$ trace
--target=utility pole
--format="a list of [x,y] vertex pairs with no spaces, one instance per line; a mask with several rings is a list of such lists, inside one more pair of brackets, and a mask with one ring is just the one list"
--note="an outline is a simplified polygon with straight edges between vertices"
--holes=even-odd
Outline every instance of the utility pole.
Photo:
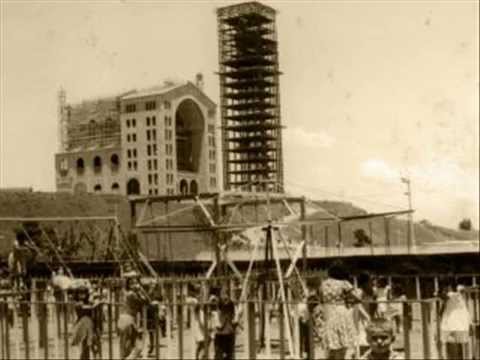
[[415,244],[415,236],[413,220],[412,205],[412,199],[411,182],[409,177],[402,177],[401,179],[402,183],[406,184],[407,188],[407,190],[404,194],[407,196],[408,200],[408,207],[410,211],[408,215],[408,233],[407,242],[408,252],[409,254],[412,248]]

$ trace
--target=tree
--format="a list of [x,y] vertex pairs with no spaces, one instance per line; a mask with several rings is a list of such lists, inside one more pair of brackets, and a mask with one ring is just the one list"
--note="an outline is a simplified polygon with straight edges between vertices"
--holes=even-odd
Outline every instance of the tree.
[[354,235],[357,241],[354,245],[356,247],[363,247],[371,244],[371,240],[369,236],[365,233],[364,229],[363,229],[359,228],[361,229],[357,229],[354,231]]
[[464,218],[459,224],[459,226],[458,226],[460,230],[469,231],[473,230],[472,229],[472,223],[470,219],[466,218]]

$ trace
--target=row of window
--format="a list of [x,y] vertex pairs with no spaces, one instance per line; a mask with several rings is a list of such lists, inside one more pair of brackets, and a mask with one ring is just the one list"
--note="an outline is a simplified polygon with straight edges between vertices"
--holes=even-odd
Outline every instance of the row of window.
[[156,156],[157,154],[157,145],[155,144],[148,144],[147,147],[147,156]]
[[146,133],[147,141],[156,141],[156,137],[157,133],[156,134],[156,129],[151,129],[153,130],[147,130]]
[[[117,171],[120,164],[120,160],[118,154],[112,154],[110,157],[110,163],[112,171]],[[101,172],[102,168],[102,158],[99,156],[95,156],[93,160],[93,168],[95,173]],[[76,162],[76,168],[78,173],[81,174],[85,171],[85,162],[83,158],[78,158]],[[64,172],[68,171],[68,159],[63,159],[60,163],[60,171]]]
[[157,170],[158,168],[158,164],[157,159],[150,160],[150,158],[147,162],[147,168],[148,170],[152,170],[153,167],[153,170]]
[[171,144],[166,144],[165,149],[166,155],[172,155],[173,153],[173,145]]
[[152,183],[156,185],[158,185],[158,175],[157,173],[151,174],[153,173],[149,173],[148,176],[148,184],[151,185],[152,185]]
[[128,119],[126,120],[126,124],[127,128],[134,127],[136,127],[136,119],[134,118],[132,119]]
[[[144,105],[145,110],[154,110],[158,107],[156,101],[146,101]],[[137,104],[126,104],[125,107],[124,111],[127,113],[132,113],[137,111]],[[163,105],[165,109],[170,109],[172,104],[168,101],[164,101]],[[140,106],[139,109],[140,111]]]
[[149,195],[158,195],[159,191],[158,192],[158,188],[153,188],[155,189],[149,189],[148,191]]
[[136,171],[138,169],[138,165],[137,161],[128,161],[127,166],[128,170],[132,170]]
[[172,120],[171,116],[165,116],[164,120],[165,124],[165,127],[171,127],[172,125]]
[[173,139],[173,131],[169,129],[165,129],[165,140],[170,141]]
[[127,142],[136,142],[137,138],[136,139],[136,134],[134,133],[132,134],[127,134]]
[[169,185],[173,184],[174,182],[174,175],[171,173],[167,173],[166,176],[166,184]]
[[150,117],[146,117],[146,126],[156,126],[156,117],[154,116],[153,115],[150,119]]
[[128,149],[127,152],[127,158],[137,158],[137,149],[135,148],[133,149]]
[[[111,190],[116,192],[119,191],[120,187],[118,183],[117,184],[116,182],[111,185]],[[101,192],[102,190],[102,185],[98,184],[97,183],[94,187],[94,192]]]
[[169,158],[170,159],[166,159],[166,169],[168,170],[172,170],[173,168],[173,159]]

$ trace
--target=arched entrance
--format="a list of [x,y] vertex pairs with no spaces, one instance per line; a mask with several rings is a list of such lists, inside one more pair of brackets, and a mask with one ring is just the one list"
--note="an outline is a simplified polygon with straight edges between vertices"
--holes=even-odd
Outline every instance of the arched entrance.
[[188,184],[187,180],[183,179],[180,182],[180,193],[183,195],[187,195],[188,193]]
[[198,185],[196,181],[197,180],[192,180],[190,184],[190,193],[194,195],[197,195],[198,193]]
[[140,184],[138,180],[134,178],[131,178],[127,183],[127,195],[139,195],[140,193]]
[[200,160],[205,121],[200,108],[192,99],[186,99],[181,102],[177,108],[175,115],[176,147],[177,155],[177,169],[180,171],[198,172],[200,164]]

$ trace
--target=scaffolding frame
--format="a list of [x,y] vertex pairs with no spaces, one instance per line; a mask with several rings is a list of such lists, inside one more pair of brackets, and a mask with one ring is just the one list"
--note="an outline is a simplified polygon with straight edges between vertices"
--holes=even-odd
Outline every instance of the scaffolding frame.
[[[275,17],[276,13],[274,9],[256,2],[250,2],[219,8],[217,12],[219,44],[219,63],[222,147],[225,190],[243,189],[252,191],[259,190],[278,192],[284,192],[280,105],[278,47]],[[262,181],[261,185],[254,185],[257,181]]]

